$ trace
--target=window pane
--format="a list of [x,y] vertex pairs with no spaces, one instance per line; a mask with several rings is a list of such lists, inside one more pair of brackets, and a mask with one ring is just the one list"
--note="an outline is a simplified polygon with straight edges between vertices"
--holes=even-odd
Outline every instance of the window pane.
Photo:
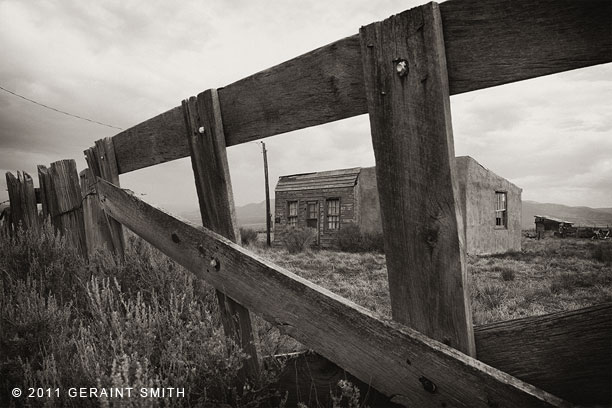
[[340,204],[339,199],[331,199],[327,201],[327,223],[328,229],[338,229],[340,221]]

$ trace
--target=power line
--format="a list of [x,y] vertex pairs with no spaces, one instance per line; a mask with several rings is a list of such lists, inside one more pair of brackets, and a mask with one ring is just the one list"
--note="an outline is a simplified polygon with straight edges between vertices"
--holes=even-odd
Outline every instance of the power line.
[[104,126],[120,130],[124,130],[118,127],[90,119],[66,112],[49,106],[38,102],[23,96],[4,88],[0,85],[0,89],[6,92],[25,100],[35,104],[54,111],[60,113],[76,118]]

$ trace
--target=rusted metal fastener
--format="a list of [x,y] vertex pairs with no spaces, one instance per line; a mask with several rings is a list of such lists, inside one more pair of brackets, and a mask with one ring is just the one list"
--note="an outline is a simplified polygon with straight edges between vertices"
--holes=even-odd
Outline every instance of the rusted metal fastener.
[[424,377],[420,377],[419,380],[422,384],[425,390],[431,393],[435,393],[437,386],[432,382],[428,379]]
[[404,59],[399,59],[395,61],[396,63],[396,70],[397,74],[401,77],[403,77],[407,75],[409,70],[407,61]]

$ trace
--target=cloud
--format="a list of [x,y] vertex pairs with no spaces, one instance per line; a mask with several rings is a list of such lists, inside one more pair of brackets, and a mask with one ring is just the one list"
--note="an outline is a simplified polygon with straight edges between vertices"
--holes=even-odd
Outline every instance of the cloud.
[[[358,32],[359,27],[425,2],[394,0],[376,2],[340,0],[336,2],[233,1],[183,2],[116,0],[88,4],[75,0],[50,0],[35,2],[0,0],[0,85],[51,106],[126,129],[180,104],[181,100],[209,88],[218,88],[331,42]],[[612,65],[608,64],[459,95],[451,97],[456,154],[468,154],[492,170],[523,187],[525,196],[535,200],[604,207],[612,206],[609,159],[612,155]],[[0,168],[35,173],[36,165],[67,158],[75,158],[80,169],[85,165],[82,152],[100,138],[115,135],[117,131],[52,112],[2,92],[0,96]],[[367,115],[265,139],[269,153],[271,189],[281,175],[375,164]],[[175,209],[195,208],[197,201],[189,158],[121,175],[121,184],[144,195],[144,199]],[[261,145],[249,143],[227,149],[237,205],[264,200]]]

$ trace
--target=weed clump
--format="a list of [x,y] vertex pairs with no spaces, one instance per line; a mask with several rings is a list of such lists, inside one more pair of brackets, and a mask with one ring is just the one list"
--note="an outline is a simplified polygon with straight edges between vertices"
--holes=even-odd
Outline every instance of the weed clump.
[[591,249],[591,257],[595,260],[607,264],[607,265],[612,264],[612,242],[602,242]]
[[[184,398],[140,399],[128,402],[131,406],[216,406],[229,403],[235,406],[255,406],[268,396],[267,379],[246,389],[238,389],[237,374],[248,358],[237,345],[225,336],[219,320],[214,291],[185,270],[133,235],[127,240],[125,260],[121,262],[109,253],[99,252],[88,261],[81,258],[47,222],[39,231],[19,230],[12,236],[0,233],[0,406],[11,406],[10,390],[14,388],[126,388],[184,388]],[[55,406],[112,406],[113,402],[102,397],[70,398],[64,395],[51,403]],[[268,370],[262,378],[272,379],[274,373]]]
[[241,242],[243,246],[249,245],[258,241],[257,240],[258,235],[256,231],[252,229],[248,228],[240,228],[240,232]]
[[506,267],[500,267],[501,271],[500,270],[500,275],[503,281],[514,281],[515,279],[515,272],[512,268]]
[[315,233],[312,229],[308,228],[290,228],[286,234],[284,238],[284,245],[288,252],[293,254],[296,253],[304,252],[310,249],[310,248],[315,241]]

